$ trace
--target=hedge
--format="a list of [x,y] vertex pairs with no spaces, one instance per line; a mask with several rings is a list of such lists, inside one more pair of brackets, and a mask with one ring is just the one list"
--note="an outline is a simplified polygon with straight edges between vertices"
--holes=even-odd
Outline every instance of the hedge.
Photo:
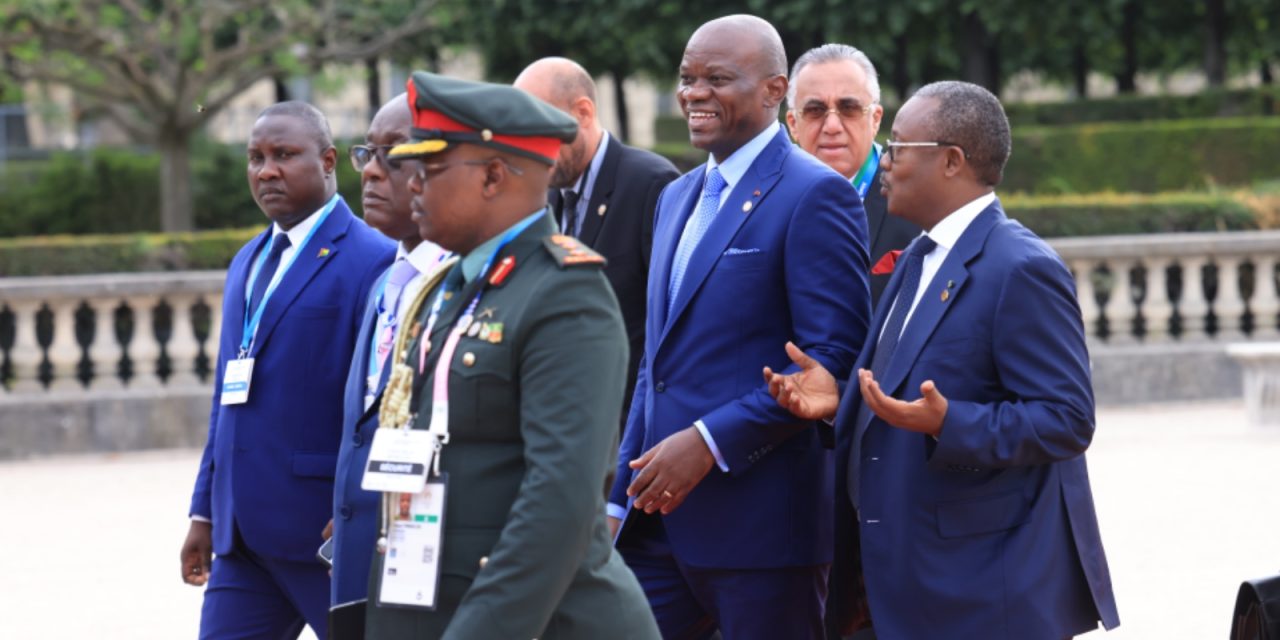
[[[1044,237],[1133,234],[1187,231],[1236,230],[1280,227],[1280,189],[1273,193],[1250,192],[1176,193],[1151,195],[1135,194],[1099,194],[1083,196],[1049,196],[1001,195],[1007,213]],[[137,234],[56,236],[0,240],[0,276],[22,276],[225,268],[240,247],[262,229],[261,225],[249,228],[174,234]]]
[[[1006,169],[1001,191],[1046,194],[1113,192],[1156,193],[1170,191],[1195,191],[1215,187],[1240,187],[1280,177],[1280,164],[1274,159],[1280,146],[1280,117],[1265,118],[1233,118],[1049,127],[1024,127],[1013,130],[1013,152]],[[658,144],[655,149],[685,171],[705,161],[706,153],[691,147],[687,142]]]
[[[0,180],[0,237],[55,234],[146,232],[159,230],[159,155],[144,149],[98,148],[88,152],[56,151],[45,161],[9,162]],[[246,177],[243,145],[225,145],[201,141],[194,146],[192,157],[194,219],[197,229],[245,227],[262,223],[265,219],[251,196]],[[339,146],[338,169],[339,190],[358,214],[360,209],[360,179],[347,158],[345,143]]]
[[[1280,85],[1243,89],[1209,89],[1191,95],[1123,96],[1045,103],[1006,103],[1004,107],[1013,127],[1181,119],[1200,119],[1280,115]],[[659,117],[655,123],[655,137],[661,143],[687,143],[687,127],[681,115]],[[896,112],[898,106],[886,106],[883,122],[886,132]]]

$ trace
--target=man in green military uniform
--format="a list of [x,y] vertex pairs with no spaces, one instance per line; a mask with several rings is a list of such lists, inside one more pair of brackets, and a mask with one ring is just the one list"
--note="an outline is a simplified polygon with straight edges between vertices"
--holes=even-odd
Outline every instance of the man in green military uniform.
[[[512,87],[464,81],[418,71],[407,84],[414,121],[412,141],[391,150],[391,157],[417,166],[409,184],[422,236],[460,257],[441,284],[424,289],[415,319],[395,353],[400,362],[388,385],[378,437],[428,435],[437,453],[422,460],[429,477],[425,490],[403,501],[397,493],[385,493],[380,539],[371,576],[366,634],[369,639],[414,638],[500,639],[515,638],[659,638],[659,633],[639,584],[611,545],[600,488],[614,463],[616,422],[624,391],[627,343],[616,301],[602,272],[603,258],[557,232],[545,205],[550,169],[562,143],[572,141],[577,131],[574,119]],[[372,452],[370,468],[421,470],[418,464],[384,465]]]

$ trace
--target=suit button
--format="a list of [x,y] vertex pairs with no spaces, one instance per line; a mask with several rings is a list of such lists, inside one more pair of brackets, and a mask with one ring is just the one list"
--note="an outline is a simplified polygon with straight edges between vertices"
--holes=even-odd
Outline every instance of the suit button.
[[662,381],[658,381],[654,387],[656,392],[661,393],[665,391],[665,383]]
[[339,510],[340,517],[345,520],[349,520],[352,515],[352,509],[347,505],[342,505]]
[[361,447],[363,442],[362,434],[358,433],[353,433],[352,442],[355,447]]
[[489,556],[483,556],[479,559],[478,564],[479,568],[482,569],[488,564],[489,560]]

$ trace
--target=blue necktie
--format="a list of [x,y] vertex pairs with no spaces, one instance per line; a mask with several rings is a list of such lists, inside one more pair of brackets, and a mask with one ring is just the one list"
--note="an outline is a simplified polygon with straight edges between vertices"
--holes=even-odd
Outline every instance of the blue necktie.
[[[882,382],[898,345],[908,314],[914,302],[921,278],[924,257],[936,247],[937,243],[927,236],[921,236],[912,244],[898,264],[904,269],[903,279],[891,312],[878,341],[872,358],[871,371],[877,382]],[[847,480],[847,489],[854,505],[859,504],[859,478],[860,466],[856,457],[862,454],[857,442],[852,449]],[[869,422],[873,415],[866,403],[862,401],[855,422],[855,435],[861,431],[861,427]],[[891,393],[890,389],[881,387],[886,394]],[[856,378],[852,383],[857,384]]]
[[280,264],[282,254],[291,244],[288,236],[285,232],[273,235],[268,255],[254,282],[249,306],[246,310],[246,314],[253,314],[260,304],[267,288]]
[[698,207],[686,225],[674,256],[668,290],[667,313],[669,314],[676,298],[690,258],[697,245],[705,234],[715,217],[720,205],[720,195],[727,184],[717,167],[708,172],[704,186],[703,194]]

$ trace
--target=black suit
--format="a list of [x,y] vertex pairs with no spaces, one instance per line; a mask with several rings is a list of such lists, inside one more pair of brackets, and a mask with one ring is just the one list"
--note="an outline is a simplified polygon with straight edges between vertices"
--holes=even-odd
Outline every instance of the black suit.
[[[644,351],[647,279],[649,268],[654,213],[658,197],[663,188],[681,174],[668,160],[654,153],[622,144],[616,137],[610,136],[600,169],[589,176],[593,183],[579,234],[580,241],[605,257],[608,261],[605,274],[617,298],[624,320],[630,351],[626,390],[633,390],[640,358]],[[561,207],[561,191],[553,188],[549,195],[550,206],[559,213]],[[625,398],[620,423],[627,414],[631,397],[629,392]]]
[[867,217],[870,246],[870,262],[873,268],[871,279],[871,290],[873,309],[878,303],[881,294],[892,274],[874,274],[874,267],[885,254],[894,250],[902,250],[921,232],[920,228],[901,218],[887,213],[887,200],[880,192],[880,184],[881,170],[877,167],[876,173],[863,202]]

